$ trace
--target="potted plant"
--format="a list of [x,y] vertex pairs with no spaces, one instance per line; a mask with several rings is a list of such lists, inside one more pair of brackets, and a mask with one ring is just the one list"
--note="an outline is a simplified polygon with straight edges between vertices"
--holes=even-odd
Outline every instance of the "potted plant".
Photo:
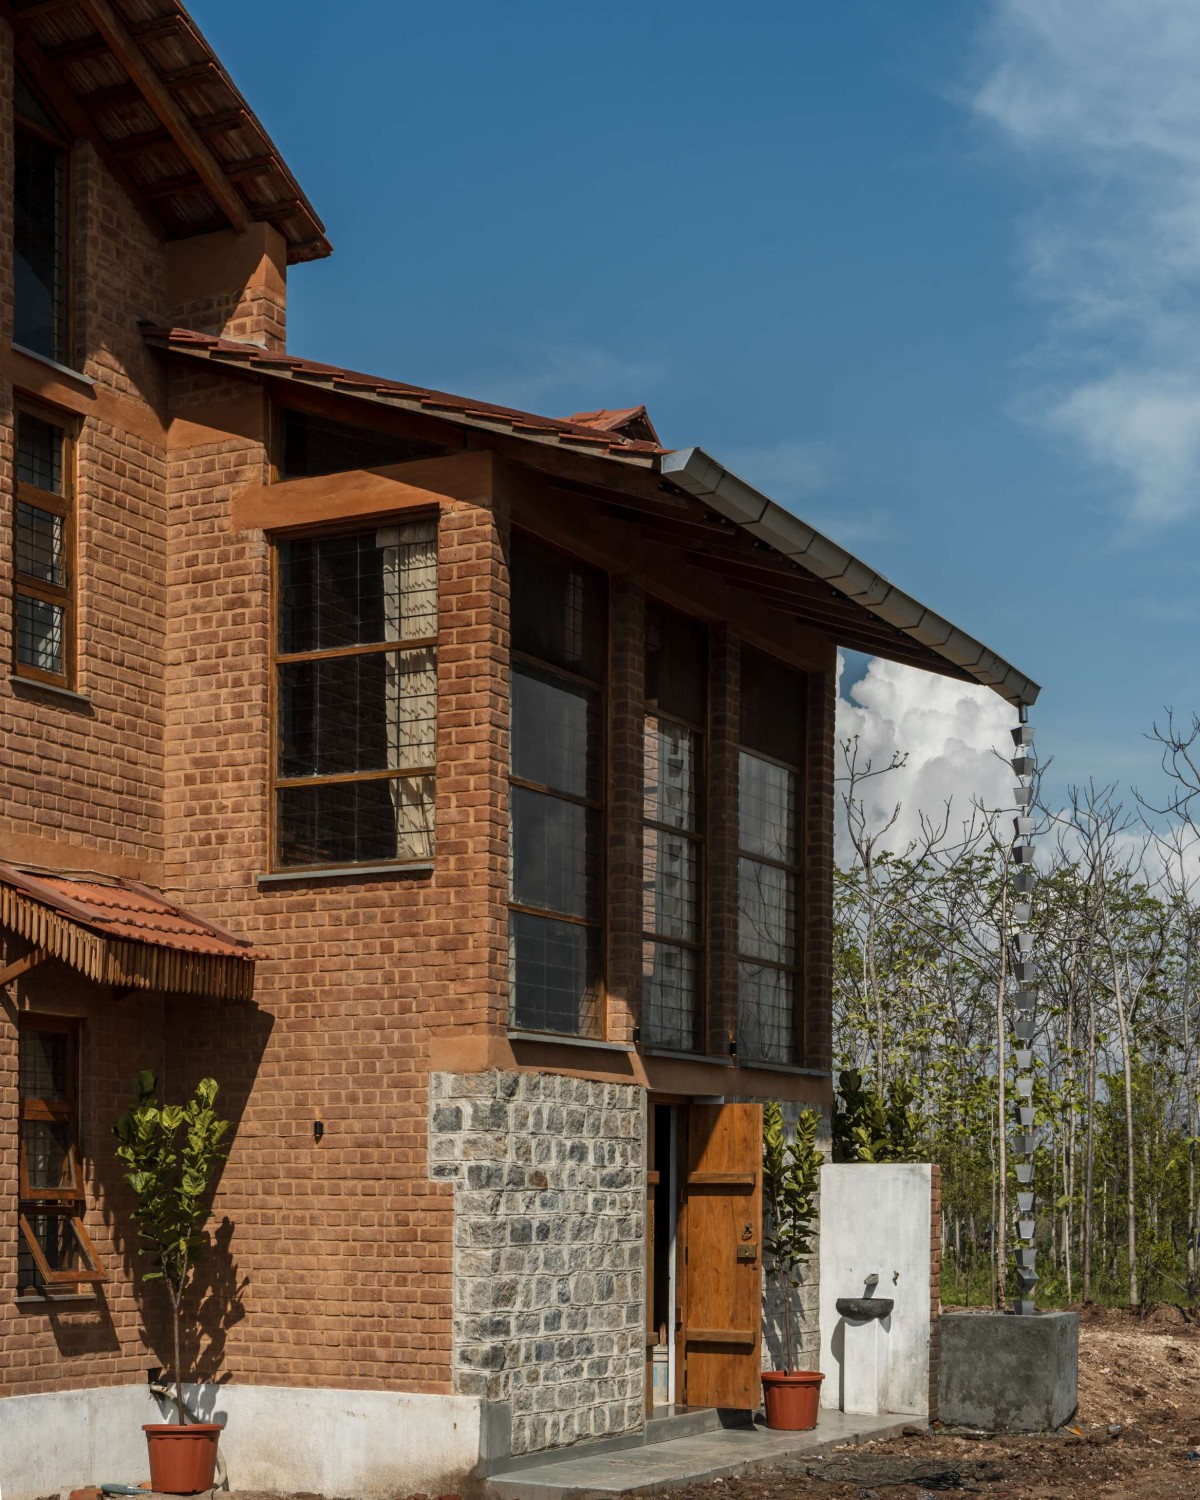
[[221,1425],[192,1421],[184,1402],[181,1327],[183,1304],[198,1258],[208,1241],[205,1226],[210,1212],[209,1191],[217,1167],[227,1156],[222,1145],[231,1123],[217,1118],[213,1106],[219,1087],[212,1078],[202,1079],[187,1105],[164,1105],[158,1101],[155,1075],[143,1069],[136,1078],[137,1101],[115,1124],[116,1155],[138,1203],[133,1215],[138,1227],[139,1253],[151,1263],[142,1273],[143,1282],[159,1281],[165,1288],[169,1305],[173,1346],[172,1372],[178,1423],[145,1424],[153,1490],[170,1494],[194,1494],[213,1485]]
[[764,1214],[764,1269],[775,1279],[782,1308],[786,1370],[762,1372],[767,1426],[779,1430],[807,1430],[816,1427],[822,1372],[795,1369],[792,1295],[799,1285],[797,1270],[811,1252],[815,1236],[821,1155],[816,1143],[819,1116],[815,1110],[800,1111],[792,1140],[786,1136],[781,1105],[769,1102],[764,1109],[763,1170]]

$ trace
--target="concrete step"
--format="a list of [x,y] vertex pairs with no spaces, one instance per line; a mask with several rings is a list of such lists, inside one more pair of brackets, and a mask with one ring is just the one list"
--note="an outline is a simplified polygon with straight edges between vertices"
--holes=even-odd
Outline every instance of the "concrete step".
[[667,1406],[654,1410],[646,1423],[642,1439],[646,1446],[719,1431],[726,1425],[750,1425],[751,1413],[738,1413],[734,1419],[715,1408]]
[[686,1484],[724,1478],[785,1460],[815,1457],[843,1445],[862,1443],[897,1434],[915,1418],[896,1415],[854,1416],[835,1411],[822,1411],[817,1429],[806,1433],[773,1433],[760,1424],[723,1427],[688,1436],[598,1452],[598,1444],[582,1444],[546,1457],[551,1461],[516,1471],[507,1468],[486,1481],[488,1500],[608,1500],[615,1496],[652,1494]]

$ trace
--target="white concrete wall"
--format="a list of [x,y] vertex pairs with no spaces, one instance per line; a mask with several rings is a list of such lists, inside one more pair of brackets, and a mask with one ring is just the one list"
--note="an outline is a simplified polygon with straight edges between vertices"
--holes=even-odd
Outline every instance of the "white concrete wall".
[[925,1164],[901,1165],[829,1164],[821,1169],[820,1302],[820,1367],[824,1374],[822,1405],[836,1410],[842,1403],[844,1326],[834,1304],[839,1297],[869,1295],[865,1278],[877,1272],[879,1281],[873,1295],[895,1299],[895,1309],[882,1326],[886,1336],[888,1377],[885,1411],[928,1415],[929,1377],[932,1167]]
[[[479,1398],[231,1384],[217,1387],[188,1387],[189,1404],[204,1419],[225,1423],[221,1444],[231,1489],[284,1494],[301,1492],[368,1499],[454,1488],[480,1462],[482,1442],[482,1404]],[[126,1386],[0,1399],[0,1492],[5,1500],[35,1500],[85,1485],[112,1481],[138,1483],[149,1477],[142,1423],[166,1420],[143,1386]]]

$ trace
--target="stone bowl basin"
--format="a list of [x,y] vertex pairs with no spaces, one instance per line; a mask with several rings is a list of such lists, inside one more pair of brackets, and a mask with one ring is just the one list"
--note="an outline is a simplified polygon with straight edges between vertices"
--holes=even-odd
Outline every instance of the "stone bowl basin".
[[856,1320],[882,1319],[890,1314],[894,1307],[894,1299],[870,1297],[837,1298],[835,1305],[837,1313],[844,1317]]

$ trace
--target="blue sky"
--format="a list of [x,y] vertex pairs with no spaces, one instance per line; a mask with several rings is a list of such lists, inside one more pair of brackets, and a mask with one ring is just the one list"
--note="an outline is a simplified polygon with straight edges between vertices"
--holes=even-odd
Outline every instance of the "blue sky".
[[1038,736],[1061,784],[1093,775],[1153,785],[1158,760],[1143,736],[1165,705],[1200,707],[1197,661],[1200,483],[1200,17],[1192,0],[952,0],[715,4],[459,3],[452,7],[360,0],[336,8],[311,0],[194,0],[193,12],[326,221],[335,256],[291,273],[289,345],[302,354],[552,413],[645,401],[666,443],[703,446],[1043,682]]

